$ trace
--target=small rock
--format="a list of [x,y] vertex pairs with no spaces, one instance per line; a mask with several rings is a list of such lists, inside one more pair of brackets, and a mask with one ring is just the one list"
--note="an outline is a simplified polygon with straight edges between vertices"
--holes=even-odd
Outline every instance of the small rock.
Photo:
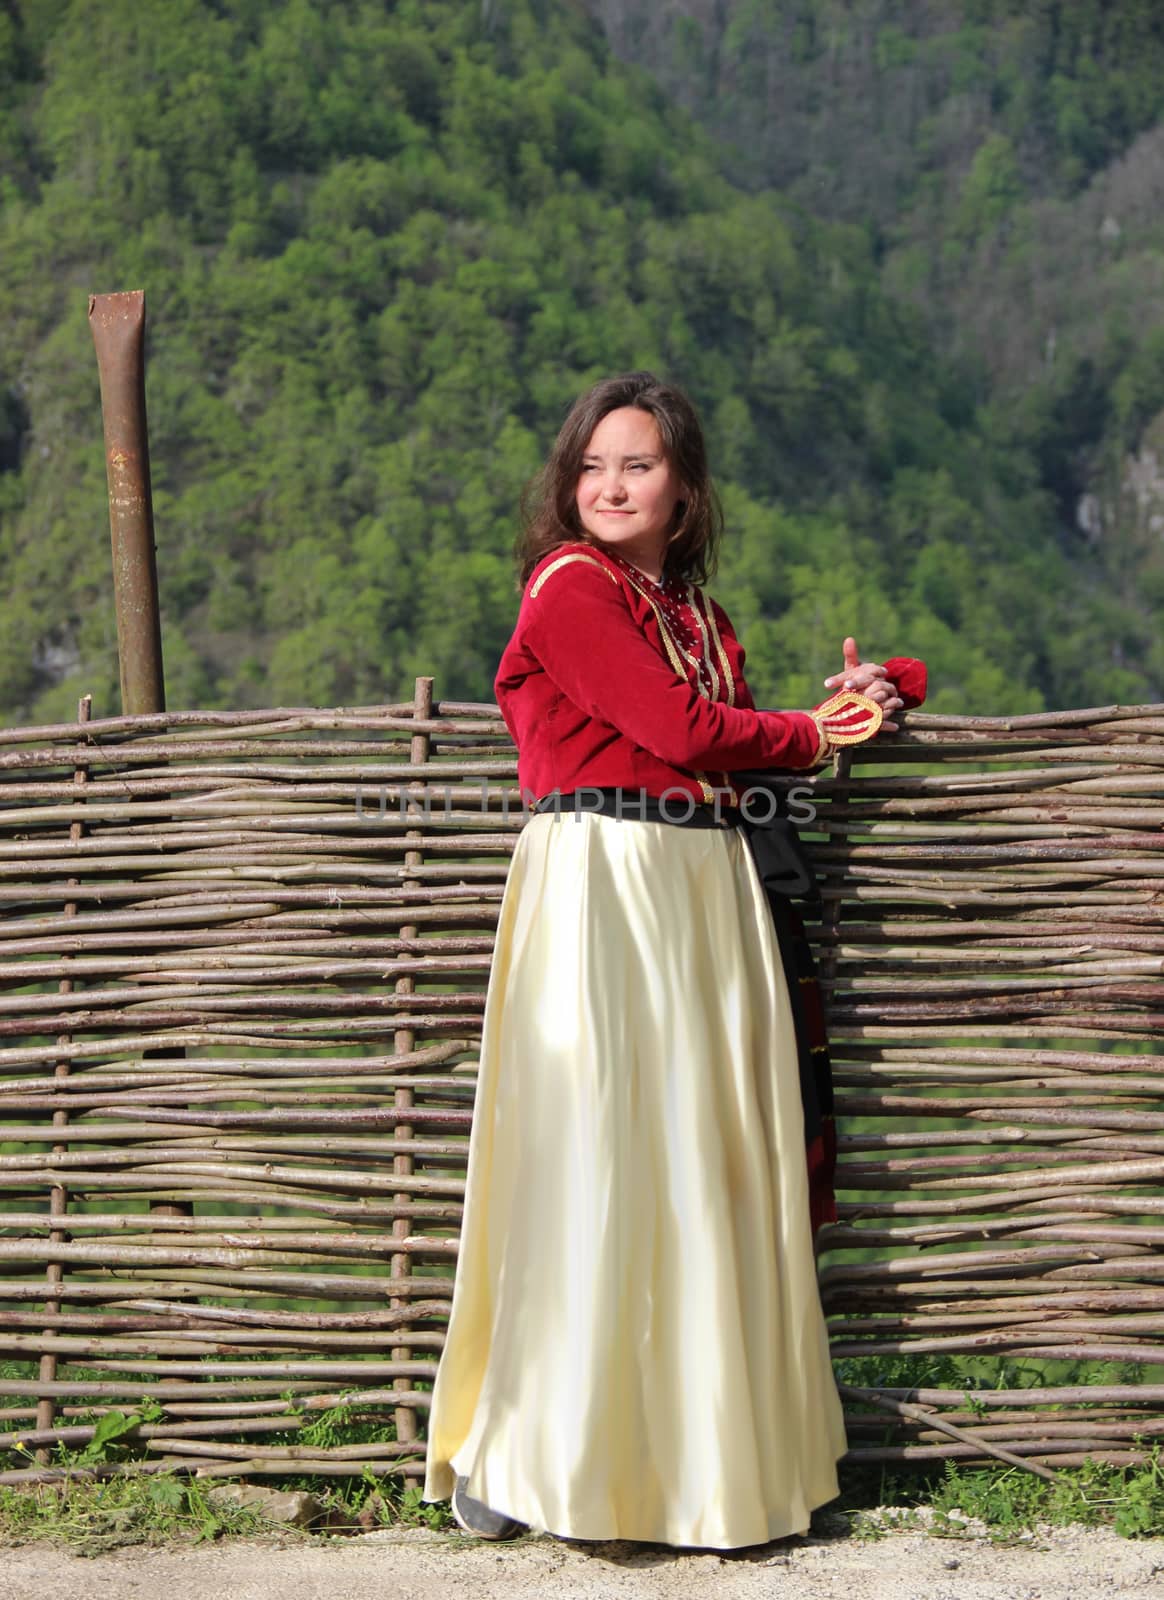
[[946,1558],[943,1563],[946,1570],[957,1570],[960,1566],[960,1561],[956,1558]]
[[297,1527],[308,1527],[321,1515],[322,1507],[314,1496],[304,1491],[278,1490],[270,1489],[258,1484],[239,1482],[217,1486],[208,1492],[207,1498],[212,1505],[231,1505],[257,1510],[269,1521]]

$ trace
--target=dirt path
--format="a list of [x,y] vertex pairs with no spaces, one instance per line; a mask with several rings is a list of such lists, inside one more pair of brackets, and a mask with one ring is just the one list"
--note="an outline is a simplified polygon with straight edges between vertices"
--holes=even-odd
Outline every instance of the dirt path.
[[332,1544],[233,1542],[212,1546],[125,1551],[85,1559],[38,1544],[0,1551],[0,1596],[5,1600],[278,1600],[516,1600],[530,1595],[551,1600],[594,1600],[610,1595],[632,1600],[685,1600],[714,1595],[715,1600],[974,1600],[1096,1600],[1101,1597],[1164,1598],[1164,1540],[1129,1542],[1104,1531],[1073,1529],[1052,1532],[1019,1547],[999,1548],[981,1540],[943,1540],[916,1533],[896,1533],[871,1542],[839,1537],[771,1546],[744,1559],[623,1544],[569,1545],[543,1537],[495,1547],[425,1530],[386,1531]]

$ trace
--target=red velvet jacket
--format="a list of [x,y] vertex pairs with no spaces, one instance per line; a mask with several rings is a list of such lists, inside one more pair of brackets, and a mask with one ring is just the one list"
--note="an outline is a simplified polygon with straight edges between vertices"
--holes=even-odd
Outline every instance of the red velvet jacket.
[[[640,789],[657,798],[667,791],[711,803],[715,790],[731,791],[730,772],[747,769],[807,769],[819,763],[820,731],[809,713],[757,711],[743,676],[744,654],[725,612],[696,586],[687,588],[707,655],[716,669],[711,693],[696,688],[653,596],[618,563],[593,546],[580,542],[560,545],[539,563],[526,586],[515,630],[503,654],[495,681],[496,698],[519,753],[519,780],[523,794],[537,798],[586,786]],[[921,662],[897,658],[884,664],[906,707],[922,703],[926,670]]]

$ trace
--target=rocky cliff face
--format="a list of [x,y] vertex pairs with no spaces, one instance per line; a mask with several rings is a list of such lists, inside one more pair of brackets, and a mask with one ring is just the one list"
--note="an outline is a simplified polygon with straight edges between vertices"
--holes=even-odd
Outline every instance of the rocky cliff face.
[[1134,531],[1146,542],[1157,544],[1164,552],[1164,411],[1156,416],[1143,433],[1138,451],[1126,457],[1120,487],[1120,513],[1123,519],[1131,521]]

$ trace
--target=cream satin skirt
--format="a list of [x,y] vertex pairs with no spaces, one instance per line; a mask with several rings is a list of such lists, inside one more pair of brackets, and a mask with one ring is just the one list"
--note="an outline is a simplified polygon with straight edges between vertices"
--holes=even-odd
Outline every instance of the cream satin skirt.
[[847,1447],[816,1285],[792,1016],[775,937],[746,845],[738,833],[570,814],[532,818],[519,837],[502,906],[485,1020],[454,1301],[430,1416],[425,1499],[447,1499],[459,1474],[473,1496],[539,1530],[582,1539],[633,1539],[690,1547],[738,1548],[806,1530],[811,1509],[837,1494],[835,1462]]

